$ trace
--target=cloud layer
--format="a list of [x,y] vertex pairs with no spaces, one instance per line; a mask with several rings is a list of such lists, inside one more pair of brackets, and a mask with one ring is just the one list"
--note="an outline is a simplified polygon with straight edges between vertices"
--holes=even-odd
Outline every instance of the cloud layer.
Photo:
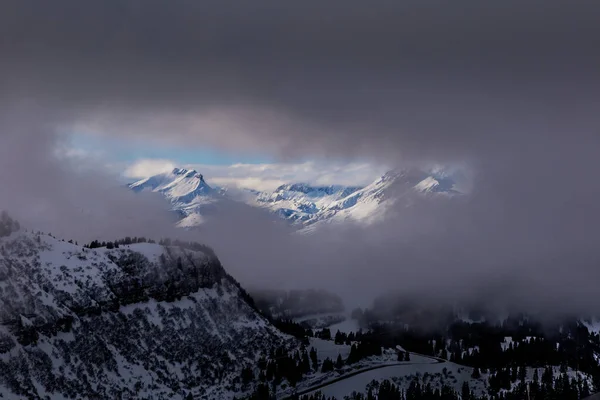
[[105,133],[138,135],[155,141],[164,138],[190,143],[207,143],[230,148],[251,148],[277,152],[283,156],[340,154],[391,158],[451,158],[513,150],[517,142],[523,150],[567,126],[572,132],[590,128],[598,92],[597,68],[599,57],[596,48],[598,5],[593,2],[566,4],[560,0],[523,2],[512,0],[492,4],[477,2],[416,4],[381,1],[367,8],[360,1],[333,2],[326,6],[314,1],[285,6],[270,0],[232,7],[213,1],[197,3],[181,1],[170,4],[152,0],[143,3],[110,1],[84,5],[72,0],[47,3],[8,0],[1,5],[2,70],[5,92],[72,114],[62,123]]
[[[245,279],[288,271],[288,276],[322,273],[325,279],[376,289],[426,290],[462,296],[493,292],[497,298],[523,299],[522,303],[590,310],[600,307],[596,294],[599,271],[600,182],[597,178],[600,148],[600,58],[596,38],[600,37],[600,3],[559,1],[443,2],[343,1],[286,3],[262,0],[229,5],[222,2],[104,1],[84,4],[74,0],[48,2],[5,0],[0,3],[0,180],[2,205],[62,222],[65,229],[84,231],[91,226],[72,212],[76,204],[90,204],[103,212],[100,225],[160,231],[155,212],[141,212],[136,224],[121,217],[135,212],[135,202],[107,189],[107,180],[77,176],[50,157],[60,139],[56,131],[93,131],[109,138],[124,135],[142,140],[268,152],[288,163],[310,156],[316,159],[358,159],[394,166],[416,163],[467,163],[477,176],[472,196],[458,202],[425,202],[417,207],[397,209],[397,218],[369,232],[351,229],[338,236],[344,239],[323,247],[321,239],[298,247],[257,216],[248,219],[242,230],[234,219],[202,234],[215,243]],[[241,245],[246,257],[234,254]],[[42,199],[45,208],[35,208]]]

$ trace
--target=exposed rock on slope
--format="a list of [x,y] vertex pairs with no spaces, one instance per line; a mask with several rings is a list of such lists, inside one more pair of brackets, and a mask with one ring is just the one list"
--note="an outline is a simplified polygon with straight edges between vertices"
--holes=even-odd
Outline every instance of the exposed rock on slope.
[[9,398],[84,398],[88,399],[149,398],[184,398],[191,393],[194,398],[230,398],[241,389],[239,377],[242,366],[254,363],[261,353],[290,341],[257,312],[250,298],[226,272],[214,255],[182,248],[141,243],[109,250],[105,248],[87,249],[43,235],[20,232],[0,239],[0,393]]

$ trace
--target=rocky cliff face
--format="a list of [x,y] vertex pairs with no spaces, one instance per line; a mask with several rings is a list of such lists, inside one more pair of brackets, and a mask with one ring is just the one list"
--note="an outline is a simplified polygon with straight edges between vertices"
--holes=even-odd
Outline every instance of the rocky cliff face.
[[239,378],[241,369],[256,362],[257,358],[274,346],[286,345],[294,346],[295,342],[275,329],[256,309],[250,298],[234,279],[227,274],[216,257],[209,251],[200,251],[174,246],[140,243],[109,250],[105,248],[89,249],[55,239],[47,235],[18,232],[0,239],[0,394],[8,398],[164,399],[171,398],[231,398],[250,388],[243,388]]

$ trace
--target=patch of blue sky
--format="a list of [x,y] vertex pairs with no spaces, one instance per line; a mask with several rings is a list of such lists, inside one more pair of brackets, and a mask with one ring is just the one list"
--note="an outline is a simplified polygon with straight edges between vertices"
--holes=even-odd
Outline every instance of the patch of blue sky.
[[273,162],[273,159],[264,154],[258,154],[243,152],[231,152],[209,147],[197,147],[178,145],[166,145],[162,143],[125,138],[118,138],[86,134],[72,134],[70,138],[70,147],[88,152],[100,153],[103,157],[115,162],[132,162],[142,159],[164,159],[171,160],[179,165],[188,164],[223,165],[228,165],[237,163],[252,164],[257,164]]

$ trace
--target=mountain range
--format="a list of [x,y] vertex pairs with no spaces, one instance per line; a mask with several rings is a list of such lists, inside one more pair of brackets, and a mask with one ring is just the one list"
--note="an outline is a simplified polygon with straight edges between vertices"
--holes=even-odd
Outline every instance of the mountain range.
[[202,174],[192,169],[175,168],[171,171],[146,178],[130,184],[129,188],[137,192],[150,191],[162,194],[171,203],[172,209],[180,214],[181,218],[179,225],[183,227],[192,227],[201,224],[205,216],[213,213],[220,202],[229,201],[241,202],[254,207],[265,209],[287,221],[302,232],[309,232],[324,224],[342,222],[348,220],[368,224],[383,219],[389,206],[413,193],[417,193],[426,196],[451,196],[461,194],[454,176],[444,171],[435,172],[413,169],[390,171],[366,186],[314,185],[303,183],[292,183],[284,184],[271,191],[262,191],[246,188],[221,188],[209,185]]

